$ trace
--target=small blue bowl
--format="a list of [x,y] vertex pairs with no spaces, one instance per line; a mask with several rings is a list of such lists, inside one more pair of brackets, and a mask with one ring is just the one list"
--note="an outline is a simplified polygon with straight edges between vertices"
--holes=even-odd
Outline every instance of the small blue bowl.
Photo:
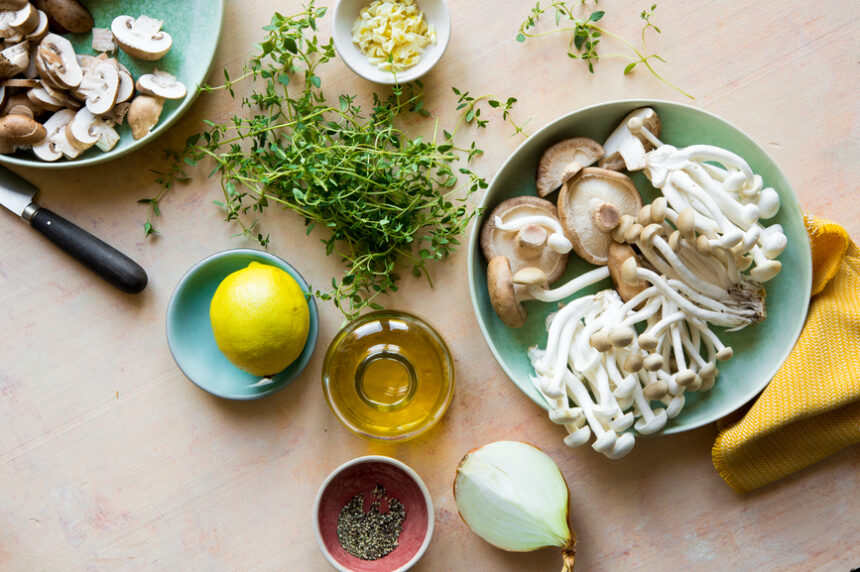
[[265,380],[237,368],[218,349],[211,327],[209,312],[211,300],[220,282],[233,272],[246,267],[253,261],[282,268],[295,279],[304,292],[309,293],[310,289],[303,277],[287,262],[269,253],[250,249],[235,249],[212,255],[193,266],[179,282],[168,305],[166,325],[168,345],[176,363],[187,377],[200,388],[218,397],[236,400],[248,400],[260,398],[282,389],[301,373],[311,358],[317,342],[319,327],[317,308],[313,297],[309,296],[310,327],[307,341],[301,355],[284,370]]

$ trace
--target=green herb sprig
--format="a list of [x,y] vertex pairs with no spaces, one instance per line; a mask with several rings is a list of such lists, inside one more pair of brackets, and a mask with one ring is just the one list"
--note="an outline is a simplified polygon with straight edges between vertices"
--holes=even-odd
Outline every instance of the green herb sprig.
[[[347,266],[341,279],[332,278],[331,289],[315,291],[319,299],[332,300],[348,320],[366,309],[379,309],[378,296],[397,291],[398,267],[402,264],[430,280],[426,262],[445,260],[458,245],[458,239],[478,212],[467,198],[489,184],[468,166],[468,161],[482,153],[475,143],[457,147],[453,133],[435,131],[432,139],[410,138],[399,126],[399,119],[412,114],[427,116],[421,83],[394,86],[388,95],[373,94],[372,105],[364,110],[354,95],[341,94],[331,104],[323,92],[318,68],[336,56],[332,42],[323,43],[317,36],[317,22],[327,11],[311,2],[304,11],[289,17],[275,14],[259,47],[260,54],[247,61],[242,75],[233,79],[225,70],[223,85],[202,87],[202,91],[226,90],[233,98],[241,98],[242,111],[223,123],[206,121],[207,129],[189,138],[181,152],[169,153],[168,167],[159,173],[160,192],[155,197],[140,200],[151,208],[144,233],[153,234],[152,217],[159,215],[159,202],[177,182],[189,179],[185,168],[211,161],[220,179],[223,200],[213,201],[226,212],[226,221],[238,223],[244,234],[266,245],[270,238],[257,231],[254,217],[270,205],[279,205],[303,216],[309,234],[314,227],[323,227],[328,235],[323,240],[326,254],[339,256]],[[489,106],[501,108],[506,120],[516,99],[501,100],[484,95]],[[460,119],[468,124],[479,117],[475,98],[466,103]],[[249,95],[237,96],[240,81],[250,82]]]
[[[641,32],[641,49],[620,36],[601,27],[598,23],[606,15],[604,10],[595,10],[584,18],[577,18],[574,13],[578,2],[572,2],[568,5],[563,1],[554,1],[543,9],[538,1],[520,27],[515,40],[522,43],[529,39],[556,33],[571,32],[567,55],[571,58],[584,61],[592,74],[595,70],[594,66],[599,60],[598,47],[602,37],[607,36],[619,41],[632,52],[632,56],[621,56],[630,60],[623,70],[624,75],[630,74],[637,66],[642,65],[657,79],[688,98],[695,99],[695,97],[668,81],[652,66],[652,59],[665,63],[662,57],[654,53],[648,54],[646,44],[646,31],[650,29],[659,34],[661,31],[651,20],[657,7],[656,3],[639,14],[644,23]],[[532,28],[536,27],[542,16],[550,10],[554,12],[555,28],[541,32],[529,32]],[[585,4],[585,0],[580,0],[579,5]]]

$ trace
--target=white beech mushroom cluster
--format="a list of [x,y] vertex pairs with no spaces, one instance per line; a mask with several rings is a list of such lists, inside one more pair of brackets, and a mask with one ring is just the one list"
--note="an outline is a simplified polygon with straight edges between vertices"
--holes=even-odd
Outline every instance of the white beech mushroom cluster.
[[[777,259],[787,245],[780,225],[765,226],[760,220],[773,217],[779,209],[779,198],[739,155],[718,147],[700,144],[678,149],[659,140],[660,119],[649,107],[628,114],[592,160],[602,167],[588,167],[573,161],[571,165],[538,168],[538,188],[560,188],[558,202],[560,226],[578,256],[600,266],[560,286],[549,288],[554,279],[541,267],[522,262],[507,267],[501,257],[489,258],[488,283],[494,308],[517,308],[525,321],[521,300],[564,301],[547,319],[547,337],[544,347],[533,346],[528,353],[535,372],[531,382],[550,406],[550,419],[568,430],[564,443],[573,448],[592,441],[592,448],[615,460],[627,454],[635,444],[634,432],[645,435],[657,432],[682,411],[686,392],[711,390],[716,380],[719,362],[732,358],[732,349],[723,344],[711,327],[737,330],[766,318],[764,284],[782,269]],[[546,228],[542,242],[532,245],[532,260],[544,249],[553,250],[546,235],[559,232],[556,222],[521,219],[518,223],[496,214],[493,221],[494,233],[520,231],[531,222]],[[663,193],[650,204],[642,206],[637,190],[615,169],[642,170],[654,187]],[[578,291],[611,277],[616,288],[571,299]],[[559,180],[539,180],[549,171]]]
[[[162,58],[172,46],[172,37],[162,30],[162,21],[145,15],[139,17],[119,16],[112,21],[111,29],[94,28],[94,18],[78,0],[0,0],[0,39],[3,47],[0,51],[0,153],[13,153],[20,149],[31,149],[35,156],[44,161],[55,161],[61,158],[74,159],[93,146],[105,151],[111,150],[121,138],[116,128],[127,119],[135,140],[146,136],[159,120],[165,99],[180,99],[185,97],[187,89],[170,74],[157,69],[134,79],[128,69],[114,57],[107,55],[120,49],[134,59],[150,61]],[[92,32],[92,46],[100,55],[76,54],[71,42],[61,34],[66,32],[81,34]]]

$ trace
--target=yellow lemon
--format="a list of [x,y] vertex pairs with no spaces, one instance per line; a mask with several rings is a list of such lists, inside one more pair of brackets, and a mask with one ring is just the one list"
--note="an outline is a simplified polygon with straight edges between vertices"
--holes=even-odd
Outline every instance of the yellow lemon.
[[246,268],[233,272],[220,283],[212,299],[210,307],[210,318],[216,343],[221,352],[236,366],[254,375],[269,376],[282,371],[300,355],[308,337],[310,318],[308,304],[304,293],[299,285],[287,272],[272,266],[252,262]]

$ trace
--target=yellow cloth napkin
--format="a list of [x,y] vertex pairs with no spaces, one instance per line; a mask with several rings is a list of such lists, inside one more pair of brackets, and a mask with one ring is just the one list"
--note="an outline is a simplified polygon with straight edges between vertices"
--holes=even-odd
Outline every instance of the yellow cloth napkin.
[[860,252],[843,227],[835,223],[808,216],[805,220],[811,244],[813,268],[812,297],[806,322],[797,342],[784,364],[747,412],[719,423],[720,431],[712,450],[713,463],[722,478],[737,492],[748,492],[800,470],[850,445],[860,442]]

